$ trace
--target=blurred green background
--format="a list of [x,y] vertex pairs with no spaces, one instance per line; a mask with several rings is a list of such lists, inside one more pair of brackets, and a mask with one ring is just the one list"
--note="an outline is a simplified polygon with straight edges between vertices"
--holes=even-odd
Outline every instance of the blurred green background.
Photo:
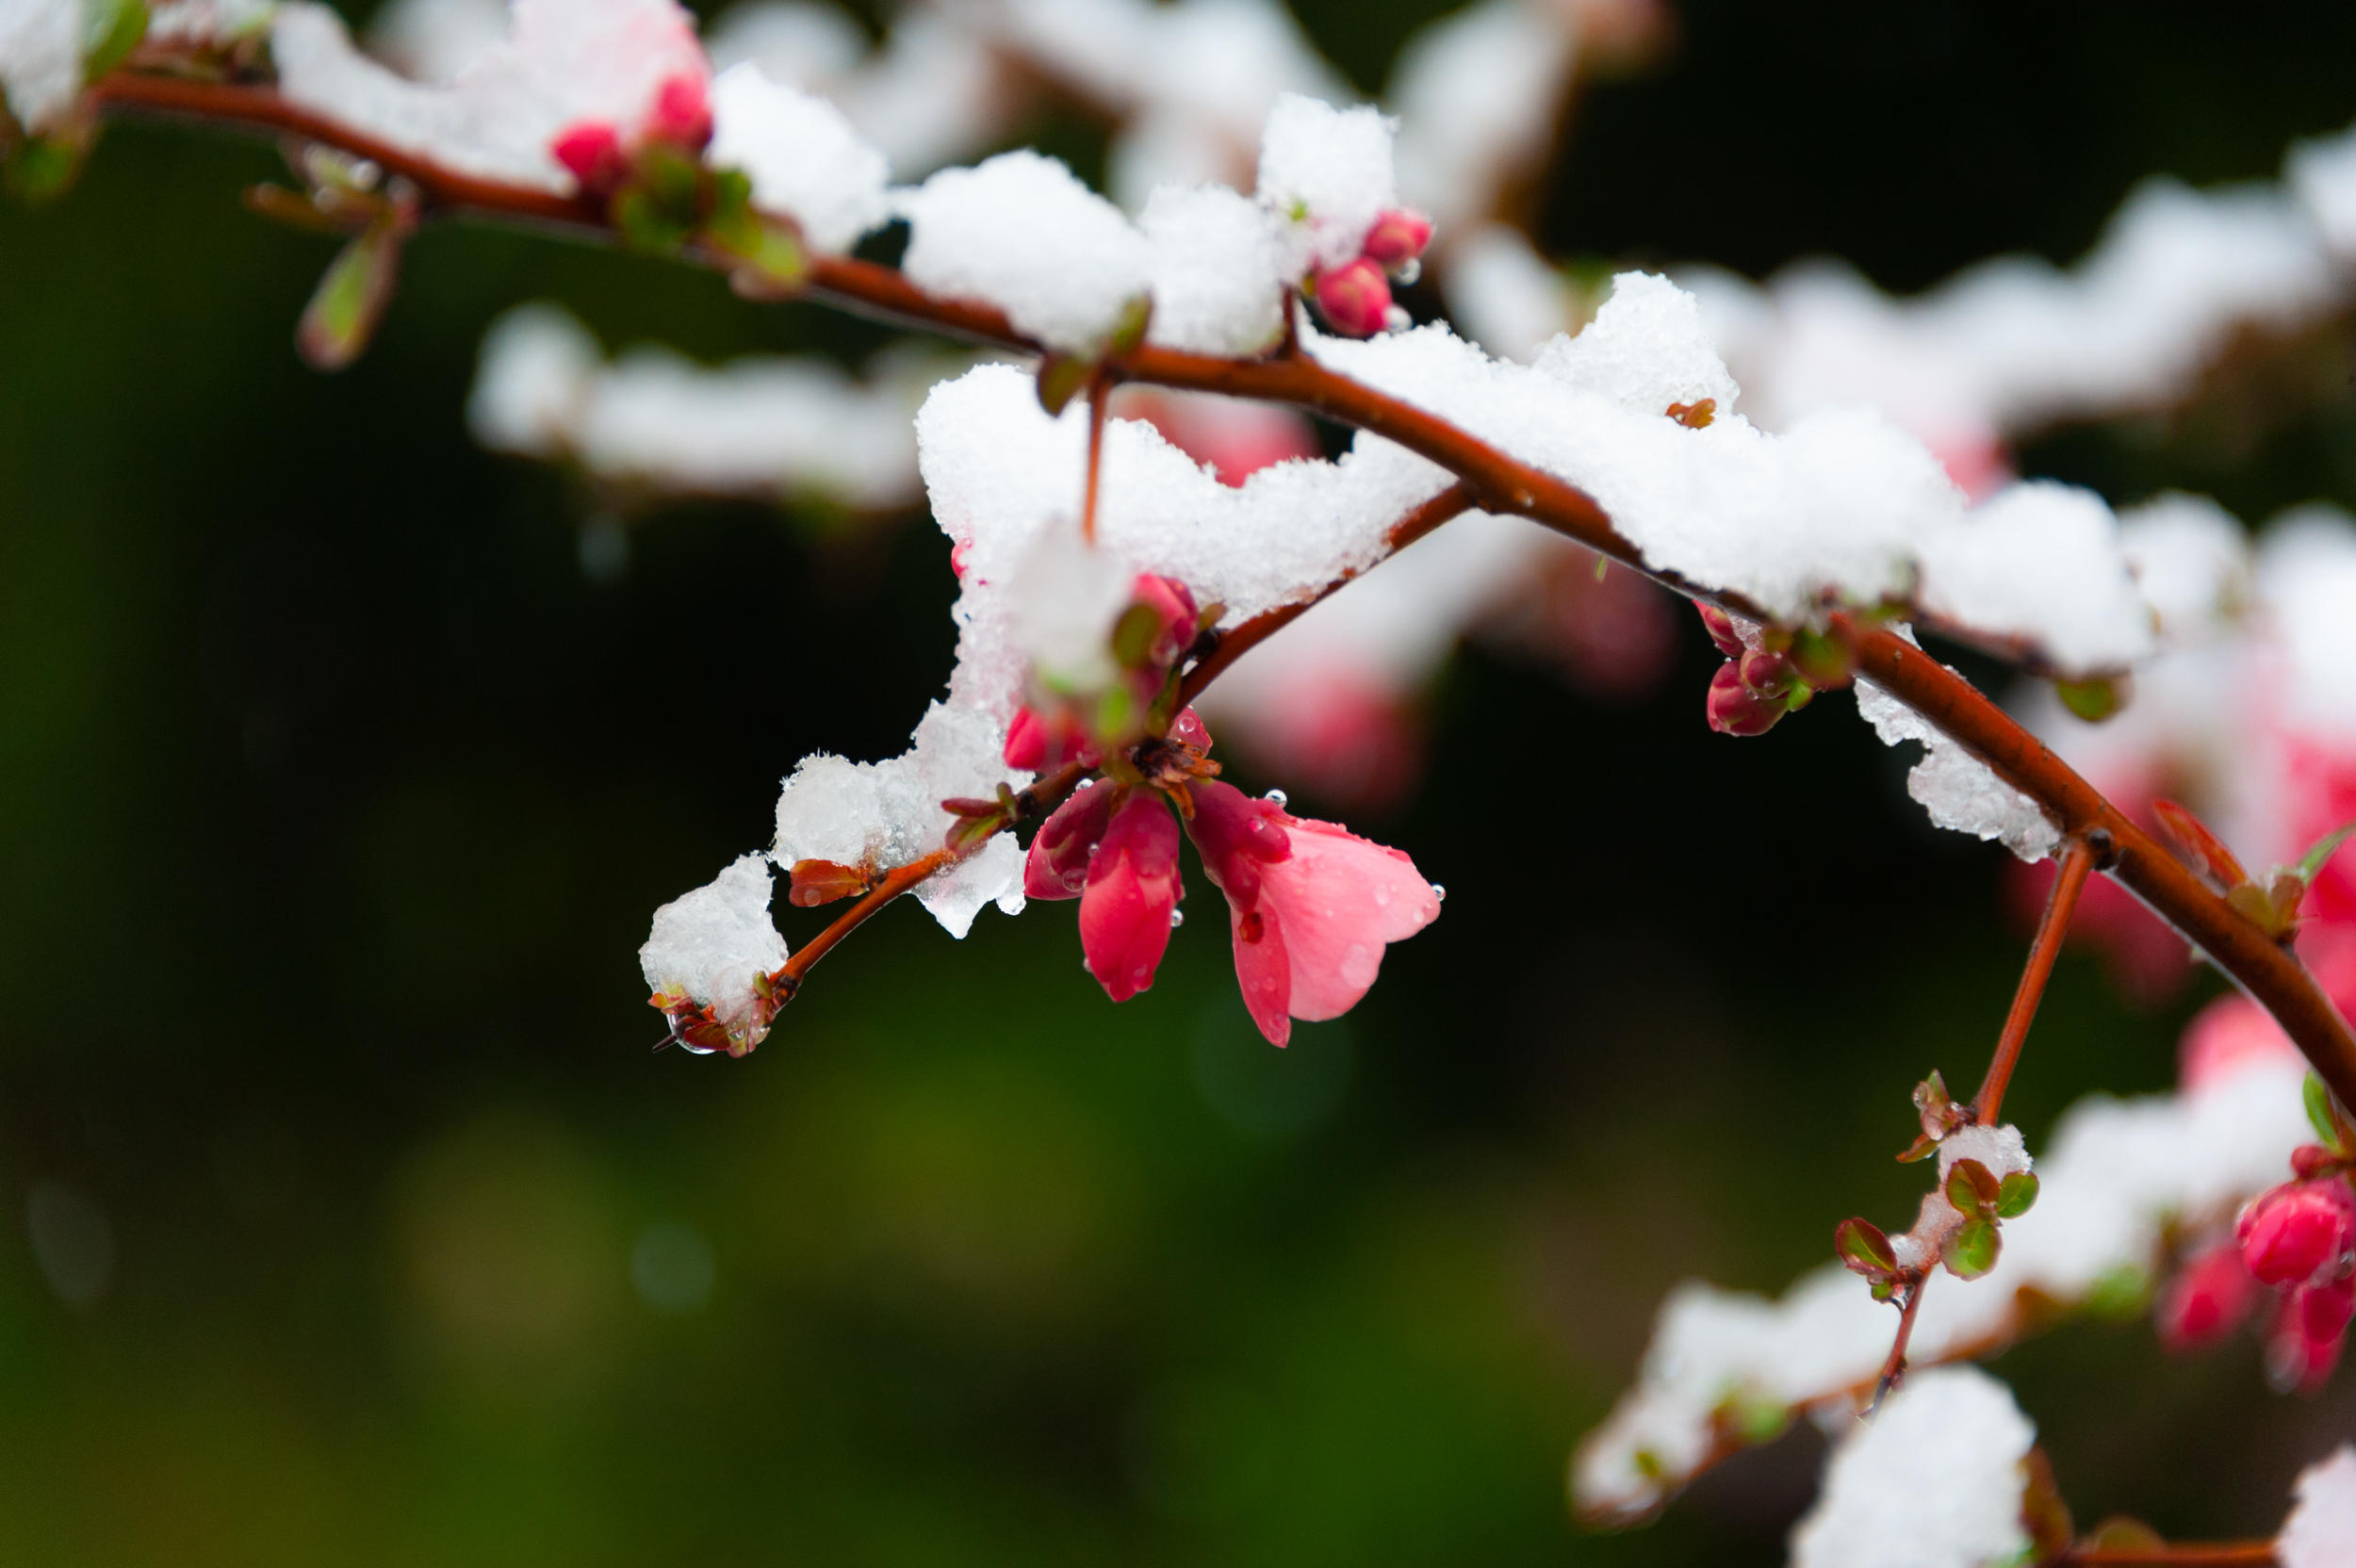
[[[120,125],[62,204],[0,214],[0,1560],[12,1563],[1729,1563],[1777,1561],[1822,1451],[1808,1431],[1724,1469],[1648,1529],[1583,1535],[1565,1517],[1562,1462],[1628,1379],[1661,1292],[1689,1273],[1769,1290],[1822,1260],[1838,1217],[1911,1212],[1906,1088],[1930,1067],[1974,1078],[2012,988],[2021,942],[1999,910],[2000,852],[1932,833],[1902,794],[1902,766],[1836,703],[1744,744],[1705,731],[1699,629],[1658,702],[1599,710],[1531,669],[1471,653],[1440,687],[1428,788],[1377,831],[1451,890],[1445,920],[1392,955],[1367,1005],[1272,1053],[1245,1020],[1216,922],[1182,932],[1153,992],[1114,1009],[1081,972],[1068,907],[983,918],[962,946],[905,906],[832,958],[749,1060],[660,1054],[633,958],[651,909],[766,837],[777,778],[809,749],[890,754],[947,670],[952,575],[929,524],[855,533],[754,507],[681,506],[647,522],[618,581],[583,576],[577,488],[473,449],[462,408],[483,327],[519,299],[561,300],[615,346],[652,337],[701,355],[879,343],[873,330],[803,307],[751,307],[690,271],[480,229],[426,234],[375,351],[339,378],[302,369],[289,335],[326,246],[244,216],[236,190],[276,171],[269,147]],[[2137,176],[2267,177],[2288,140],[2356,120],[2356,15],[2328,8],[1801,3],[1686,5],[1678,48],[1652,74],[1591,92],[1542,206],[1556,254],[1771,267],[1828,249],[1900,288],[2010,247],[2071,259]],[[2351,1378],[2306,1402],[2266,1395],[2253,1344],[2174,1365],[2130,1322],[2070,1327],[2002,1358],[2083,1520],[2130,1511],[2185,1536],[2271,1530],[2296,1469],[2356,1425]],[[2336,368],[2265,420],[2220,416],[2065,433],[2023,455],[2025,470],[2097,482],[2120,502],[2173,482],[2255,514],[2315,495],[2356,503],[2356,416]],[[2011,1102],[2034,1138],[2081,1092],[2164,1087],[2176,1030],[2205,988],[2137,1015],[2081,956],[2065,959]],[[1318,0],[1303,12],[1323,47],[1369,88],[1425,6]],[[1086,165],[1086,126],[1034,127]]]

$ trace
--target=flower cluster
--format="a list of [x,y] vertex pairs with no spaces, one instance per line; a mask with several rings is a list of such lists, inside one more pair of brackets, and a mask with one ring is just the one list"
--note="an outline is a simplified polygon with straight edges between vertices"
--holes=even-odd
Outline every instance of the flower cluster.
[[1391,286],[1393,279],[1413,283],[1432,232],[1432,220],[1412,210],[1391,209],[1379,214],[1355,257],[1316,270],[1303,287],[1336,332],[1350,337],[1368,337],[1395,324]]
[[1228,906],[1237,978],[1248,1011],[1272,1044],[1287,1044],[1292,1020],[1333,1020],[1355,1005],[1373,984],[1387,944],[1414,935],[1438,915],[1441,895],[1402,852],[1366,841],[1335,825],[1289,815],[1281,796],[1256,799],[1209,776],[1208,737],[1189,710],[1167,741],[1146,748],[1134,783],[1108,776],[1083,789],[1048,819],[1033,841],[1025,866],[1024,890],[1032,899],[1080,899],[1079,928],[1088,967],[1116,1003],[1149,988],[1178,920],[1182,887],[1178,862],[1180,824]]

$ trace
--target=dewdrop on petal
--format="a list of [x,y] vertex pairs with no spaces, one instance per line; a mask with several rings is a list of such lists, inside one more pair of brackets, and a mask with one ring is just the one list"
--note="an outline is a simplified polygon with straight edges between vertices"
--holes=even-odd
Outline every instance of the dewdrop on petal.
[[725,1031],[732,1054],[751,1048],[764,1037],[779,1003],[767,979],[785,964],[789,953],[770,916],[772,875],[763,857],[751,853],[737,859],[712,882],[659,907],[640,955],[645,980],[675,1024],[691,1009],[701,1008]]
[[2035,1430],[2002,1382],[1972,1367],[1918,1371],[1900,1386],[1872,1417],[1852,1426],[1827,1462],[1822,1494],[1792,1532],[1792,1568],[1986,1568],[2014,1560],[2030,1543],[2021,1520],[2025,1482],[2021,1464],[2034,1444]]

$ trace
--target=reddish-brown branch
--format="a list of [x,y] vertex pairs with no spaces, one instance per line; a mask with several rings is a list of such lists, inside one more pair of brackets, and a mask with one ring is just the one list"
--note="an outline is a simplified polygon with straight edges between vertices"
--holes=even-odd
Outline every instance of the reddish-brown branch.
[[1890,1349],[1875,1380],[1868,1410],[1875,1408],[1898,1386],[1907,1368],[1907,1352],[1922,1298],[1932,1272],[1925,1269],[1908,1287],[1901,1311],[1901,1317]]
[[1104,440],[1112,384],[1108,376],[1101,369],[1090,378],[1087,393],[1088,428],[1081,529],[1083,539],[1091,545],[1095,542]]
[[2273,1540],[2221,1543],[2194,1543],[2139,1546],[2072,1548],[2056,1560],[2056,1564],[2078,1568],[2268,1568],[2278,1560]]
[[1977,1121],[1986,1127],[1997,1124],[2002,1101],[2070,923],[2081,891],[2098,858],[2098,851],[2085,840],[2071,839],[2061,858],[2059,872],[2040,919],[2020,983],[1982,1085],[1973,1102]]
[[[1239,658],[1362,574],[1352,571],[1327,583],[1309,598],[1262,612],[1219,636],[1213,649],[1186,671],[1180,683],[1180,706],[1187,704]],[[1387,533],[1384,561],[1474,506],[1469,488],[1459,483],[1448,486],[1403,516]]]
[[[2119,852],[2112,874],[2201,949],[2275,1017],[2343,1102],[2356,1105],[2356,1037],[2292,953],[2232,909],[2050,751],[1966,681],[1887,629],[1847,624],[1842,628],[1865,673],[2038,802],[2070,838],[2108,830]],[[1756,615],[1756,607],[1646,566],[1591,497],[1551,474],[1512,457],[1427,410],[1336,373],[1296,352],[1260,360],[1219,359],[1145,345],[1118,357],[1107,368],[1123,379],[1289,403],[1388,438],[1456,473],[1476,504],[1489,511],[1520,514],[1685,593]],[[610,237],[611,230],[594,202],[459,174],[286,102],[265,88],[117,72],[92,90],[102,108],[167,114],[319,140],[371,159],[417,185],[429,210],[468,213]],[[973,302],[932,298],[893,270],[847,257],[819,255],[809,260],[808,290],[855,310],[1027,351],[1038,351],[996,309]]]
[[1038,780],[1016,797],[1016,809],[989,829],[957,848],[943,847],[891,870],[865,894],[791,956],[776,976],[790,992],[797,989],[806,974],[836,946],[892,901],[941,871],[970,856],[999,832],[1037,819],[1050,812],[1077,787],[1088,771],[1075,762]]

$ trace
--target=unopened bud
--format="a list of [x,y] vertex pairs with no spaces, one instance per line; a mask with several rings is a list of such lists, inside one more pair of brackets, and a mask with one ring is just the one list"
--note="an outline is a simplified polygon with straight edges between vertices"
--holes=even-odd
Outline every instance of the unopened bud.
[[1391,209],[1379,214],[1361,247],[1364,257],[1387,270],[1400,268],[1419,257],[1429,244],[1433,226],[1430,218],[1410,209]]
[[1742,684],[1759,696],[1786,703],[1794,694],[1799,678],[1797,669],[1789,656],[1762,649],[1745,650],[1737,662],[1738,676]]
[[1756,736],[1767,732],[1787,711],[1784,703],[1758,695],[1742,681],[1736,662],[1722,663],[1709,689],[1705,706],[1710,727],[1724,733],[1739,736]]
[[665,78],[658,88],[644,124],[645,136],[691,151],[699,151],[710,141],[714,126],[705,82],[700,74],[680,73]]
[[1315,300],[1320,311],[1336,332],[1348,336],[1367,337],[1382,332],[1387,323],[1392,303],[1388,280],[1380,265],[1364,257],[1317,272],[1314,285]]
[[573,175],[584,194],[604,197],[619,187],[629,175],[628,160],[617,130],[610,122],[581,120],[560,132],[549,144],[550,155]]
[[1706,602],[1695,601],[1695,607],[1710,638],[1721,652],[1730,659],[1740,659],[1746,650],[1730,616],[1725,611]]
[[2221,1242],[2188,1261],[2162,1294],[2155,1309],[2155,1327],[2164,1347],[2172,1352],[2184,1353],[2208,1348],[2225,1338],[2246,1318],[2257,1297],[2257,1287],[2242,1261],[2239,1247],[2229,1241]]
[[2244,1208],[2236,1224],[2236,1237],[2246,1265],[2254,1278],[2266,1284],[2288,1284],[2306,1280],[2344,1259],[2356,1236],[2356,1199],[2343,1181],[2330,1180],[2286,1183],[2260,1196]]

